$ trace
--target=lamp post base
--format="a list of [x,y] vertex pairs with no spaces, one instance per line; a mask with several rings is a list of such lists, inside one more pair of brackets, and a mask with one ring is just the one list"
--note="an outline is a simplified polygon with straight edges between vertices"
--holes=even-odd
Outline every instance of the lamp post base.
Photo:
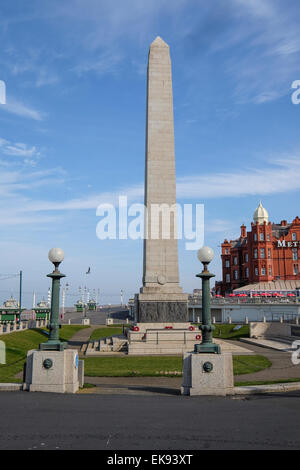
[[181,394],[193,396],[198,395],[217,395],[222,396],[234,394],[234,382],[233,375],[232,354],[228,352],[224,352],[220,354],[205,354],[185,353],[183,357],[183,382],[181,388]]
[[221,349],[219,345],[214,343],[208,343],[204,344],[200,343],[202,344],[195,344],[194,347],[194,353],[200,354],[205,353],[210,353],[221,354]]
[[53,351],[61,351],[65,350],[67,346],[67,342],[55,341],[49,341],[45,343],[41,343],[39,346],[39,350],[44,351],[48,351],[46,350]]
[[22,389],[33,392],[76,393],[79,388],[79,379],[81,380],[79,372],[79,359],[77,350],[66,349],[62,351],[38,350],[32,350],[28,351],[25,373],[25,382]]

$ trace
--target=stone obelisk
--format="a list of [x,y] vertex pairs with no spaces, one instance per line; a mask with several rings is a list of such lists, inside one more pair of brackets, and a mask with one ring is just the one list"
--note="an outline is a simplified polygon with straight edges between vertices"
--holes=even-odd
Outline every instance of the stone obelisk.
[[137,297],[137,318],[139,322],[184,322],[188,320],[187,295],[182,293],[182,289],[179,285],[177,233],[176,200],[176,189],[173,104],[171,63],[168,45],[158,36],[150,46],[148,62],[147,89],[146,153],[145,182],[145,203],[146,209],[143,272],[143,285]]

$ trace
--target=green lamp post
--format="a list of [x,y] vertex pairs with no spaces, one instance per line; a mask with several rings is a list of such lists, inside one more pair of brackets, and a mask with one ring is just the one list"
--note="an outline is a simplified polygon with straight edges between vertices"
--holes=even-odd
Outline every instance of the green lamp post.
[[60,279],[66,276],[60,272],[58,268],[60,263],[64,260],[64,253],[62,249],[58,248],[53,248],[49,251],[48,256],[49,260],[53,263],[55,268],[53,272],[46,276],[52,278],[52,291],[51,302],[50,325],[50,332],[48,341],[39,345],[40,350],[54,350],[61,351],[65,349],[67,343],[59,340],[59,320],[60,316],[59,311],[60,283]]
[[202,332],[202,343],[194,345],[194,353],[215,353],[220,354],[221,352],[220,346],[214,343],[212,339],[212,333],[215,328],[211,320],[210,291],[210,279],[216,275],[210,273],[207,267],[212,260],[214,256],[213,250],[209,247],[204,246],[200,249],[197,254],[199,260],[203,265],[203,271],[195,276],[202,278],[202,324],[198,327]]

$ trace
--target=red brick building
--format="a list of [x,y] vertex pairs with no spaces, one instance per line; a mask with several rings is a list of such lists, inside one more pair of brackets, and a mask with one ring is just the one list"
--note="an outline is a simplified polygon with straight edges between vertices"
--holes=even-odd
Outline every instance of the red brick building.
[[266,282],[276,280],[300,280],[300,220],[298,216],[289,224],[285,219],[278,224],[269,222],[268,212],[260,203],[253,216],[254,222],[251,223],[251,231],[247,232],[245,224],[241,226],[241,234],[238,239],[229,241],[225,239],[221,246],[222,270],[222,282],[216,283],[216,291],[223,295],[231,292],[235,289],[246,285],[261,282]]

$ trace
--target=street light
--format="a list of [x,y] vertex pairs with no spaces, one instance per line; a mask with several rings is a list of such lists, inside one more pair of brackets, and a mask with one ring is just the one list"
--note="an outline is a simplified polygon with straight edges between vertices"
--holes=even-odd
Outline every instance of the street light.
[[210,278],[215,277],[215,275],[209,272],[208,265],[212,260],[214,256],[214,251],[209,247],[205,246],[198,250],[197,256],[199,260],[203,265],[203,271],[195,276],[202,278],[202,325],[199,326],[199,328],[202,332],[202,339],[201,344],[196,344],[194,347],[194,353],[215,353],[220,354],[221,352],[220,346],[212,342],[212,333],[215,328],[211,321],[210,292]]
[[46,276],[52,278],[52,290],[51,303],[50,326],[49,340],[45,343],[41,343],[39,347],[42,350],[56,350],[61,351],[65,349],[67,343],[59,341],[59,308],[60,286],[60,279],[66,276],[60,272],[58,268],[60,263],[64,260],[64,253],[62,249],[58,248],[53,248],[49,251],[48,256],[49,260],[53,263],[55,268],[53,272]]

